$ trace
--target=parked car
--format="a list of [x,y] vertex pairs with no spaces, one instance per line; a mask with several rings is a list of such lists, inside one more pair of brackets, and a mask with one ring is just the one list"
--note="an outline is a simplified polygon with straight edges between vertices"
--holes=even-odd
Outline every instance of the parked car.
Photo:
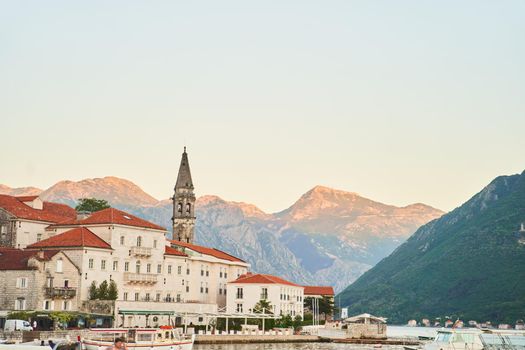
[[5,321],[4,330],[5,331],[31,331],[34,329],[33,328],[29,322],[24,320],[13,319],[9,319]]

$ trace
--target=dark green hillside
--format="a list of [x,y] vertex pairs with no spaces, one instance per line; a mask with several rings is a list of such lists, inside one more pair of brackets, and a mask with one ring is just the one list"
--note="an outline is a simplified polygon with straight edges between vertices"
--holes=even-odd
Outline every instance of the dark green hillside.
[[450,316],[481,321],[489,320],[510,323],[525,318],[525,243],[525,233],[519,233],[520,223],[525,222],[525,172],[520,175],[502,176],[495,179],[486,187],[459,208],[421,227],[404,243],[340,294],[341,306],[349,306],[349,314],[367,312],[387,317],[391,323],[403,323],[412,318],[417,319]]

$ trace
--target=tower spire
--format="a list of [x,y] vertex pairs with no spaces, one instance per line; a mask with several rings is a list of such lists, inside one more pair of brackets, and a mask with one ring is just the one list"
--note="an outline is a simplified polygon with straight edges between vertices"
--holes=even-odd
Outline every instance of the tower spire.
[[173,225],[173,238],[177,240],[189,243],[193,242],[194,235],[195,217],[194,207],[195,201],[194,189],[186,148],[184,146],[184,151],[182,155],[177,178],[174,190],[174,194],[172,198],[173,202],[173,215],[172,219]]

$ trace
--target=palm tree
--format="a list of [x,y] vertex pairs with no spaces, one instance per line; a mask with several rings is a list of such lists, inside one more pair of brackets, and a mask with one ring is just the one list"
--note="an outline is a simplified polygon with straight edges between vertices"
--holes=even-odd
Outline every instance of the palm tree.
[[273,314],[273,308],[271,304],[268,300],[264,299],[262,299],[254,305],[253,311],[254,313]]

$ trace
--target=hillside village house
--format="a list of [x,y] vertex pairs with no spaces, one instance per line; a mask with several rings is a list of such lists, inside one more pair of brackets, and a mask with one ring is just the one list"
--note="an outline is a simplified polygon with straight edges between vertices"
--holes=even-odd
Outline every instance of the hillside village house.
[[289,315],[293,318],[297,316],[303,317],[303,309],[304,287],[285,280],[276,276],[264,274],[254,274],[249,272],[232,281],[227,283],[227,313],[236,313],[240,314],[253,312],[256,305],[260,300],[266,300],[271,304],[273,315]]
[[[173,197],[173,241],[166,238],[168,231],[162,227],[115,208],[110,208],[91,213],[76,213],[74,209],[62,204],[43,202],[38,196],[20,197],[0,195],[0,245],[7,248],[0,248],[0,312],[0,318],[9,312],[19,310],[46,312],[59,311],[73,312],[80,315],[90,315],[89,326],[157,326],[165,324],[204,324],[219,313],[247,314],[253,312],[253,308],[259,300],[266,299],[272,304],[275,315],[303,316],[304,287],[274,276],[248,273],[250,265],[241,259],[216,249],[193,244],[196,217],[194,212],[195,198],[187,154],[184,149]],[[99,285],[104,281],[114,281],[118,287],[118,295],[115,301],[90,300],[89,289],[93,282]],[[81,326],[87,321],[80,317],[75,325]]]
[[0,246],[18,248],[24,248],[28,245],[45,238],[45,230],[49,225],[70,219],[76,218],[76,213],[74,209],[66,205],[62,204],[42,201],[38,196],[21,196],[17,197],[5,195],[0,195]]
[[[77,267],[62,250],[32,251],[9,248],[0,248],[0,311],[0,316],[4,319],[7,315],[7,310],[20,311],[29,310],[46,312],[59,311],[70,311],[78,309],[79,299],[78,290],[80,278],[80,273]],[[48,328],[49,319],[35,319],[39,327]]]
[[[332,286],[304,286],[304,298],[313,298],[318,299],[327,298],[333,305],[335,293]],[[312,313],[312,305],[305,302],[304,305],[304,313]],[[321,314],[320,319],[326,320],[331,320],[333,315],[329,315]]]

